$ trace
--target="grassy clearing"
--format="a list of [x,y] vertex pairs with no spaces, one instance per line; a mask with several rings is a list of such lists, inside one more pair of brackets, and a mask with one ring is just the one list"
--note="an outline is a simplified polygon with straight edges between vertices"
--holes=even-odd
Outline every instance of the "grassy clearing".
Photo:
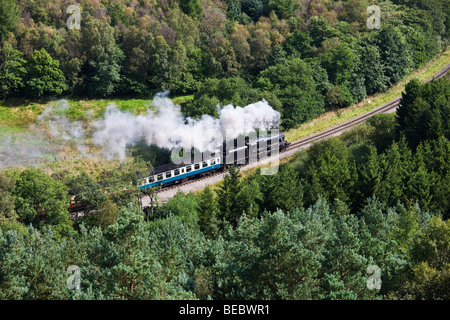
[[35,121],[37,116],[44,110],[45,106],[41,104],[34,102],[29,102],[25,105],[19,106],[11,104],[11,100],[3,103],[0,102],[0,128],[3,128],[4,131],[18,131],[22,128],[24,128]]
[[[38,100],[14,99],[9,99],[4,101],[0,101],[0,135],[4,132],[27,130],[29,125],[35,122],[37,118],[47,106],[55,103],[59,100]],[[66,115],[73,120],[88,120],[97,119],[101,117],[105,111],[107,106],[114,103],[118,109],[135,114],[146,114],[148,109],[152,109],[152,99],[101,99],[79,100],[68,99],[69,107]],[[173,97],[172,100],[175,104],[180,104],[192,99],[192,95]]]
[[[96,180],[101,180],[101,176],[102,172],[114,169],[120,167],[120,160],[114,160],[110,161],[104,158],[100,157],[78,157],[74,159],[70,158],[67,160],[63,160],[50,162],[46,163],[41,163],[40,167],[41,167],[43,171],[50,175],[56,172],[68,175],[68,176],[81,174],[83,172],[87,173],[90,177]],[[130,158],[126,158],[125,162],[134,160]]]
[[415,78],[424,81],[430,78],[440,70],[450,63],[450,50],[444,51],[444,53],[432,60],[422,67],[413,72],[402,81],[385,92],[367,98],[363,101],[352,106],[335,111],[329,111],[310,121],[297,128],[295,128],[285,132],[287,141],[293,141],[304,138],[347,121],[353,118],[363,114],[396,98],[401,95],[404,90],[405,85],[411,80]]
[[[31,166],[37,165],[48,173],[59,172],[69,172],[75,175],[78,171],[85,170],[95,178],[104,170],[120,166],[119,160],[107,161],[100,156],[90,157],[84,157],[78,152],[75,142],[65,142],[58,138],[52,137],[46,123],[38,124],[37,119],[48,105],[55,106],[59,100],[51,100],[45,99],[39,100],[10,99],[0,102],[0,142],[11,134],[21,136],[43,138],[54,147],[51,151],[47,147],[41,150],[50,161],[46,162],[43,157],[38,163],[29,162]],[[148,110],[153,108],[151,99],[127,99],[106,99],[76,100],[68,99],[68,108],[67,112],[54,111],[55,114],[63,114],[71,120],[82,120],[86,123],[87,137],[90,137],[90,132],[92,128],[89,124],[94,120],[101,118],[107,106],[113,103],[121,110],[136,114],[145,114]],[[96,154],[101,152],[100,148],[93,146],[89,138],[85,138],[83,143],[88,148],[87,152]],[[193,98],[192,95],[171,98],[175,104],[180,104]],[[61,160],[51,161],[55,157]],[[130,162],[135,158],[130,155]],[[30,145],[35,146],[35,142]]]
[[69,104],[69,108],[67,115],[73,119],[80,120],[98,119],[103,115],[108,105],[115,104],[118,109],[125,112],[125,111],[136,114],[143,114],[147,112],[147,110],[152,108],[152,99],[96,99],[94,100],[68,100]]

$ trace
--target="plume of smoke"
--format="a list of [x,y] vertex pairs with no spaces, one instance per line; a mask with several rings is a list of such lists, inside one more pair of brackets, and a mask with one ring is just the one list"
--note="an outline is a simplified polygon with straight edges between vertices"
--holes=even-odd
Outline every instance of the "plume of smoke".
[[251,104],[243,108],[239,106],[235,108],[231,105],[227,105],[220,110],[220,121],[223,135],[227,129],[234,133],[230,136],[226,137],[232,139],[239,137],[239,135],[247,135],[256,129],[267,130],[279,126],[280,122],[280,113],[276,111],[268,104],[266,100],[264,100]]
[[[153,102],[154,110],[148,110],[147,114],[138,116],[118,110],[114,104],[107,106],[104,118],[94,123],[93,143],[102,147],[104,157],[111,160],[116,155],[122,162],[126,155],[126,148],[143,140],[148,146],[153,145],[171,150],[176,147],[189,151],[192,147],[201,152],[209,151],[214,152],[221,147],[225,136],[227,140],[236,138],[240,135],[247,135],[256,129],[268,130],[279,126],[280,114],[276,111],[264,100],[242,107],[235,107],[229,104],[219,109],[219,119],[205,114],[199,119],[186,118],[182,115],[180,106],[175,105],[167,96],[168,92],[155,95]],[[86,134],[83,122],[79,121],[71,121],[66,117],[70,106],[67,100],[63,99],[47,106],[37,119],[37,129],[31,129],[25,133],[12,133],[0,136],[0,165],[7,166],[18,164],[37,163],[36,159],[42,159],[51,157],[67,142],[75,142],[77,148],[83,155],[87,152],[83,141]],[[52,137],[60,139],[62,143],[56,143],[46,138],[44,127],[47,127]]]
[[[78,121],[70,122],[66,115],[69,108],[68,101],[63,99],[48,105],[44,110],[37,118],[36,125],[30,126],[26,132],[10,132],[0,136],[0,167],[9,167],[19,165],[33,165],[38,164],[45,159],[54,159],[55,155],[59,152],[65,143],[71,141],[75,142],[77,148],[81,153],[85,154],[86,150],[83,140],[85,133],[82,122]],[[51,136],[55,138],[61,139],[62,143],[56,143],[48,138],[45,129],[47,126]]]
[[168,92],[156,94],[153,103],[155,110],[149,110],[146,115],[140,115],[136,116],[129,113],[118,110],[114,104],[108,106],[103,119],[95,123],[95,131],[93,137],[94,144],[102,147],[105,158],[112,159],[116,154],[122,162],[126,154],[126,147],[131,146],[140,141],[145,141],[147,145],[155,145],[161,148],[171,149],[175,147],[182,148],[186,150],[192,147],[202,152],[208,151],[213,152],[222,145],[224,138],[232,139],[242,135],[247,135],[256,129],[266,130],[279,126],[280,118],[280,113],[274,110],[265,100],[243,107],[225,106],[220,110],[218,119],[205,114],[199,119],[186,118],[182,115],[180,107],[176,105],[167,97]]
[[0,167],[9,167],[21,165],[34,165],[39,163],[42,159],[48,155],[50,155],[54,148],[46,140],[43,134],[39,132],[28,132],[26,133],[8,133],[0,137]]
[[56,138],[61,138],[66,141],[74,141],[79,152],[86,154],[86,147],[84,144],[83,139],[85,135],[85,131],[83,127],[83,123],[79,121],[70,122],[66,115],[69,108],[69,104],[67,100],[61,99],[54,104],[48,106],[37,118],[39,124],[47,123],[52,136]]

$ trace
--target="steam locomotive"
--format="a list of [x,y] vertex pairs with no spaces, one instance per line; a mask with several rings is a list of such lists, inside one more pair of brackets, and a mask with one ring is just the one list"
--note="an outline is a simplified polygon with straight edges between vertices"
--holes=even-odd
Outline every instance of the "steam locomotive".
[[172,163],[156,167],[149,173],[151,174],[141,180],[138,187],[142,191],[149,188],[159,186],[163,187],[182,183],[189,180],[218,171],[222,171],[230,166],[235,166],[244,165],[271,156],[275,150],[280,152],[287,149],[289,144],[285,139],[284,133],[278,131],[267,135],[256,137],[240,137],[223,143],[222,149],[217,152],[206,154],[202,154],[201,159],[197,159],[188,163],[182,162],[178,164]]

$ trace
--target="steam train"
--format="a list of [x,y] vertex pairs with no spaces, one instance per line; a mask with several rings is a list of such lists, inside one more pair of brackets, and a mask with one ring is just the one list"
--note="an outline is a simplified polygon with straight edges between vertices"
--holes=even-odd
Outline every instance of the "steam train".
[[142,179],[138,186],[141,191],[154,187],[163,187],[182,183],[189,180],[218,171],[222,171],[230,166],[236,166],[243,165],[271,156],[275,147],[280,152],[288,148],[289,144],[285,139],[284,132],[277,132],[256,138],[246,137],[242,137],[223,143],[222,149],[216,153],[202,154],[201,158],[189,163],[182,162],[178,164],[172,163],[156,167],[150,173],[150,175]]

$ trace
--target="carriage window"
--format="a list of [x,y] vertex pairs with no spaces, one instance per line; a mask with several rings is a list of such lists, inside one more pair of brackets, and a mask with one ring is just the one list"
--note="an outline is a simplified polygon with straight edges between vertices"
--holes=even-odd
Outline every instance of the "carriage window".
[[200,168],[200,164],[195,164],[194,166],[194,170],[196,170]]
[[157,177],[158,182],[159,181],[163,179],[163,175],[161,174],[160,173]]
[[170,178],[172,176],[171,172],[168,172],[165,174],[166,178]]
[[202,166],[203,168],[208,166],[207,162],[205,161],[204,161]]
[[152,175],[150,178],[149,176],[149,181],[150,183],[154,182],[154,178]]
[[190,172],[192,170],[192,166],[188,166],[187,168],[186,166],[186,172]]
[[216,163],[215,159],[214,159],[210,161],[211,165],[217,164]]
[[174,175],[176,176],[180,174],[180,170],[179,169],[175,169],[177,170],[174,170]]

